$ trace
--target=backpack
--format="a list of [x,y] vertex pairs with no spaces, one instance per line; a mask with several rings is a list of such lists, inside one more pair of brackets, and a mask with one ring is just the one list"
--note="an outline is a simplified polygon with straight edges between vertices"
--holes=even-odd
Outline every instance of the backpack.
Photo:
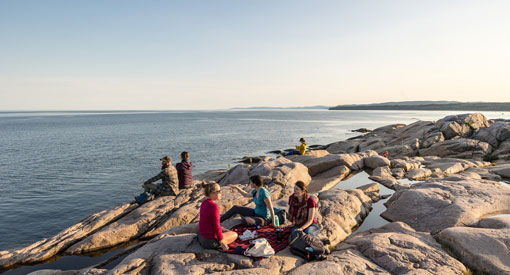
[[278,218],[278,222],[279,226],[280,226],[287,223],[287,213],[285,209],[274,207],[274,213],[277,218]]
[[150,200],[150,195],[145,192],[144,192],[139,195],[135,197],[135,202],[139,205],[141,205]]
[[299,256],[303,258],[308,261],[317,260],[324,260],[327,259],[325,255],[329,252],[320,239],[312,235],[308,234],[301,231],[295,231],[291,237],[290,250],[292,254]]

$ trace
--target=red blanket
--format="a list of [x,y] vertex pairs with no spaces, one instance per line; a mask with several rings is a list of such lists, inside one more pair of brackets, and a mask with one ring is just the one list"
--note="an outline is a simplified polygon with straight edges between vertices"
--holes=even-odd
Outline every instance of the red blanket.
[[[291,227],[282,227],[283,231],[283,237],[280,243],[277,241],[276,228],[270,225],[264,226],[257,230],[256,227],[246,227],[242,225],[231,229],[233,231],[239,234],[237,235],[242,235],[244,231],[248,230],[252,231],[256,230],[258,234],[257,238],[266,238],[276,253],[281,250],[288,246],[288,239],[291,232]],[[244,256],[244,251],[248,248],[252,240],[243,241],[238,238],[238,239],[229,245],[229,249],[226,253],[237,254],[236,249],[237,245],[242,247],[242,253]]]

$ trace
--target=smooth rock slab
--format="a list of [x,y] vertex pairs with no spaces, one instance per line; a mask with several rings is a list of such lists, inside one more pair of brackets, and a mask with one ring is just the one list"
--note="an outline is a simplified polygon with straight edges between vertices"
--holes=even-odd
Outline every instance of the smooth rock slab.
[[[109,248],[129,241],[137,238],[152,228],[168,214],[183,203],[184,197],[189,198],[185,192],[181,191],[177,198],[172,196],[165,196],[146,203],[119,220],[103,228],[99,231],[67,249],[65,253],[74,255]],[[196,189],[201,188],[196,186]]]
[[0,267],[3,268],[11,266],[15,264],[27,264],[40,262],[50,258],[56,255],[95,231],[112,222],[124,216],[137,207],[137,204],[125,204],[115,208],[102,211],[91,215],[74,225],[64,230],[53,237],[40,241],[21,249],[6,251],[0,251]]
[[355,249],[359,251],[368,259],[383,269],[388,271],[392,274],[461,274],[466,271],[465,266],[457,260],[447,254],[429,233],[421,232],[417,232],[404,223],[391,223],[381,227],[358,233],[358,234],[342,243],[338,248],[339,250],[348,249]]
[[323,261],[313,262],[302,265],[288,273],[288,275],[315,274],[329,274],[334,275],[338,274],[353,275],[362,275],[360,274],[369,275],[387,275],[391,274],[362,255],[359,251],[351,249],[346,250],[336,251],[329,255],[327,260]]
[[490,152],[491,146],[487,143],[476,140],[464,138],[460,138],[453,140],[449,140],[442,142],[435,143],[431,147],[424,149],[419,150],[420,156],[430,156],[449,157],[467,159],[481,159],[484,155]]
[[311,182],[308,187],[309,192],[312,193],[318,192],[331,189],[333,187],[346,177],[350,173],[350,169],[343,165],[341,166],[337,166],[330,169],[313,177]]
[[505,187],[499,183],[485,180],[466,179],[462,181],[444,181],[438,180],[415,184],[408,189],[399,190],[385,203],[387,210],[380,215],[391,221],[401,221],[407,223],[416,230],[421,231],[436,233],[446,228],[450,227],[476,224],[480,219],[494,213],[502,213],[510,211],[510,188]]
[[490,274],[510,274],[510,228],[497,229],[462,227],[454,227],[445,229],[435,236],[437,240],[451,248],[454,252],[461,260],[465,264],[473,269]]

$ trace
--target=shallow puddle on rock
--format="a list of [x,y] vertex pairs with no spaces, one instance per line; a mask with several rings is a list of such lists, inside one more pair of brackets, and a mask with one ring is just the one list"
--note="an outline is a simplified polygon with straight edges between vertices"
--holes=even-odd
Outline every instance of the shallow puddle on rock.
[[[386,210],[384,203],[390,198],[386,198],[372,204],[372,209],[368,215],[363,221],[360,227],[355,230],[349,237],[353,236],[359,232],[378,227],[383,226],[389,222],[379,215]],[[376,183],[368,178],[369,174],[363,171],[362,171],[338,183],[333,189],[353,189],[367,184]],[[386,187],[379,183],[380,191],[380,195],[392,195],[395,191]]]
[[[368,178],[370,176],[367,172],[363,171],[362,171],[355,174],[353,174],[338,183],[333,189],[342,189],[346,190],[350,189],[354,189],[361,186],[373,183],[378,183]],[[384,186],[380,184],[379,183],[380,191],[380,195],[382,195],[393,194],[395,191]]]
[[418,181],[412,180],[406,178],[402,178],[402,179],[397,180],[401,183],[412,185],[419,183],[423,182],[422,181]]

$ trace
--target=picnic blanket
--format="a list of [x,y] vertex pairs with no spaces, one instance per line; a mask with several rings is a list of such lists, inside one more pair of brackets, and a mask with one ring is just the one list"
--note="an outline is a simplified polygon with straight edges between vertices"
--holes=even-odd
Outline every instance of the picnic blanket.
[[[283,249],[288,246],[288,239],[290,235],[291,231],[291,227],[281,227],[283,230],[283,237],[280,243],[279,241],[278,243],[276,233],[277,229],[271,225],[264,226],[257,230],[256,227],[249,227],[241,225],[230,229],[235,232],[239,235],[242,235],[244,231],[248,230],[252,231],[256,230],[259,236],[255,239],[266,238],[271,246],[275,251],[275,253]],[[229,249],[226,253],[237,254],[236,249],[237,245],[242,247],[242,255],[248,249],[250,244],[252,240],[243,241],[238,238],[238,239],[229,245]],[[260,258],[251,257],[254,259],[258,259]]]

